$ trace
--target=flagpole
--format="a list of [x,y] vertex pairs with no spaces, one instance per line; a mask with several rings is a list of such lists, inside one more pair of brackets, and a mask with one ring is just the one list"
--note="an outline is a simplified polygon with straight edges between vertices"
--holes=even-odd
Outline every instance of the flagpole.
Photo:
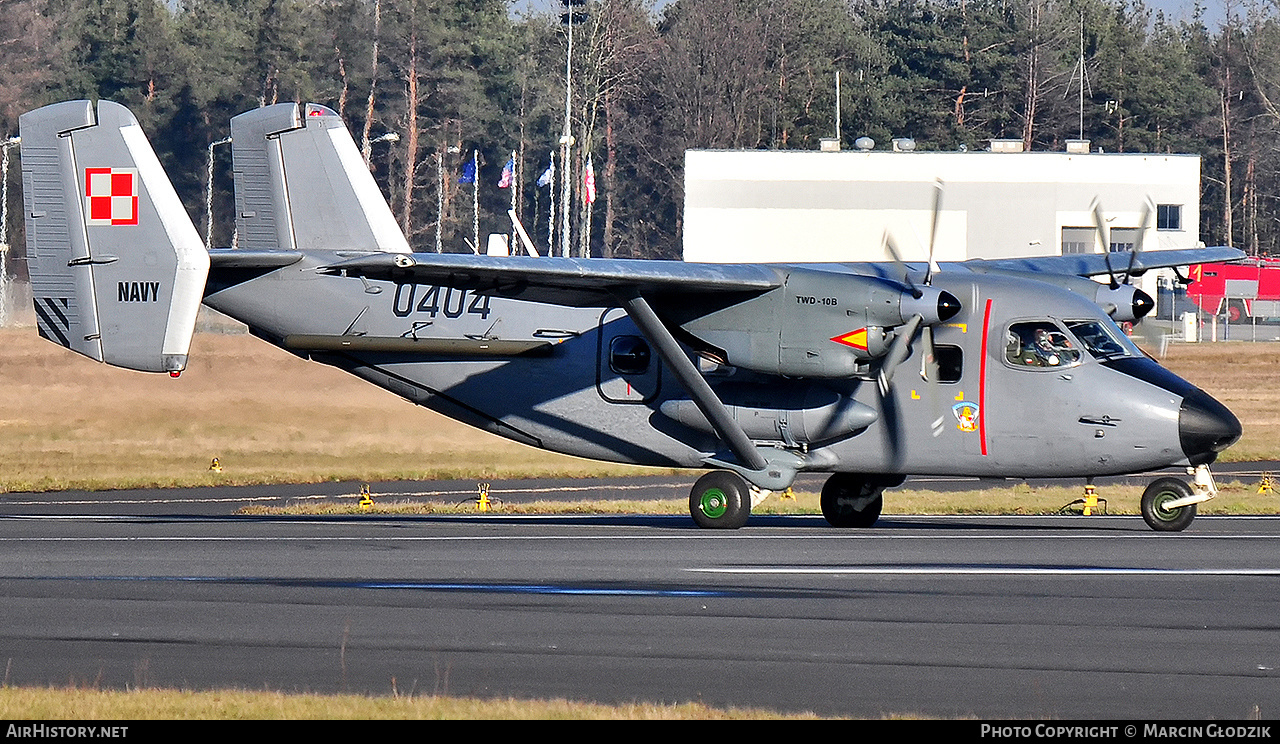
[[437,150],[437,216],[435,234],[435,249],[438,254],[442,252],[442,230],[444,199],[444,187],[443,152]]
[[549,154],[552,171],[549,191],[548,238],[548,256],[554,256],[555,240],[555,215],[556,211],[555,202],[555,192],[556,174],[554,167],[556,154],[553,149]]
[[472,183],[473,187],[473,251],[480,254],[479,231],[478,194],[479,173],[478,172],[478,150],[473,149],[472,169],[473,175]]
[[[510,207],[513,214],[517,214],[517,192],[519,189],[519,166],[516,162],[516,153],[513,149],[510,156],[510,161],[512,164],[512,172],[511,183],[509,187],[511,191]],[[509,251],[513,256],[516,251],[511,249],[517,245],[516,241],[517,237],[515,230],[515,225],[513,222],[509,240]]]
[[562,256],[568,257],[570,253],[570,216],[569,212],[571,185],[570,149],[574,141],[571,131],[571,63],[573,47],[573,3],[566,3],[568,24],[565,80],[566,94],[564,128],[560,141],[562,171],[561,196],[561,236]]
[[584,168],[584,195],[583,199],[585,212],[584,219],[585,224],[583,233],[580,237],[581,245],[580,250],[582,258],[590,258],[591,228],[595,195],[595,188],[594,171],[591,158],[588,154]]

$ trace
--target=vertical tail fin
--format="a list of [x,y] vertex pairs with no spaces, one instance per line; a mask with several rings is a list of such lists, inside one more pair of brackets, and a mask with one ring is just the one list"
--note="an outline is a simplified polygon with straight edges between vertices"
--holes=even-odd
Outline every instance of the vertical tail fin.
[[209,255],[136,119],[125,107],[109,102],[70,101],[31,111],[20,117],[20,127],[28,262],[40,335],[98,361],[141,371],[177,373],[184,369],[209,267]]
[[412,252],[381,193],[339,115],[322,105],[288,103],[261,108],[234,117],[231,122],[238,247],[249,250],[288,251],[309,249],[398,252]]

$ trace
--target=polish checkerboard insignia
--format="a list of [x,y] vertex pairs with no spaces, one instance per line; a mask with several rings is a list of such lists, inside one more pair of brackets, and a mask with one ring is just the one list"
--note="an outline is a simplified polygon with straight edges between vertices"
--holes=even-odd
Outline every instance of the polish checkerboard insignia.
[[137,170],[130,168],[100,168],[85,168],[85,204],[87,225],[95,226],[138,225],[139,179]]

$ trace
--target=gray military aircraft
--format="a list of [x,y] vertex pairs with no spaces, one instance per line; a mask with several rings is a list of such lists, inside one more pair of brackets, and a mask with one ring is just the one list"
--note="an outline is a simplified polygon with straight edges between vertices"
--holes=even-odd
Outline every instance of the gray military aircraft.
[[[1140,318],[1153,304],[1127,280],[1147,268],[1239,259],[1241,252],[1224,248],[1120,254],[1121,282],[1105,254],[934,264],[877,263],[715,265],[660,261],[443,255],[412,253],[339,117],[324,106],[284,104],[252,111],[232,119],[238,248],[206,251],[135,118],[117,103],[71,101],[29,112],[20,119],[29,265],[41,336],[101,362],[137,370],[178,374],[184,369],[200,302],[246,323],[253,334],[289,352],[343,369],[424,407],[530,446],[606,461],[707,470],[690,491],[691,516],[702,527],[740,528],[758,498],[788,487],[802,470],[831,473],[820,495],[824,517],[835,526],[870,526],[879,517],[884,491],[913,473],[1005,478],[1103,476],[1185,466],[1196,482],[1160,477],[1142,496],[1142,514],[1156,530],[1182,530],[1215,490],[1207,466],[1241,435],[1240,423],[1224,406],[1143,354],[1113,322]],[[1107,285],[1082,277],[1111,274]]]

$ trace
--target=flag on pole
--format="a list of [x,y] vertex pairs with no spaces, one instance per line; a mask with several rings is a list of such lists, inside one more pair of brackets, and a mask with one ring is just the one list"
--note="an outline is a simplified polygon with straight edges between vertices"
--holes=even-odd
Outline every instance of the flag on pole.
[[551,184],[555,172],[554,161],[553,161],[537,180],[536,183],[537,187],[545,187]]
[[514,178],[514,168],[515,170],[514,158],[510,158],[504,166],[498,184],[498,188],[510,188]]
[[589,156],[585,165],[584,178],[584,202],[591,205],[596,199],[596,186],[594,172],[591,159]]
[[476,164],[474,159],[465,162],[462,173],[458,181],[459,184],[473,184],[476,180]]

